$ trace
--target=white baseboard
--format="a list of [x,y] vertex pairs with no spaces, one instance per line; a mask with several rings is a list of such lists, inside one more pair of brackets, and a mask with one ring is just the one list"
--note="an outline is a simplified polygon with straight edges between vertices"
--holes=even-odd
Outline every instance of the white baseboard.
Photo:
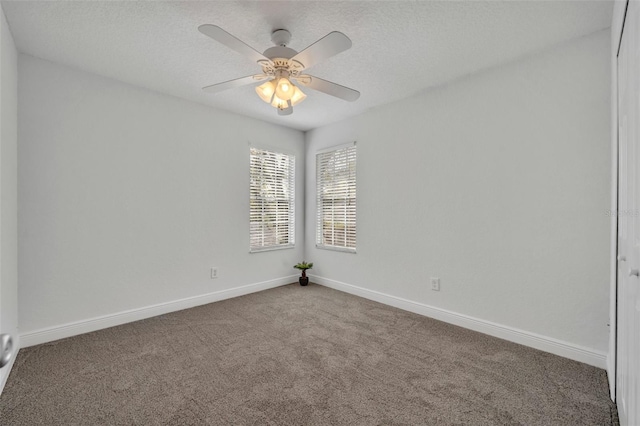
[[606,354],[592,349],[583,347],[556,339],[465,315],[371,290],[330,279],[308,274],[312,282],[381,303],[459,326],[557,355],[604,369],[607,369],[607,358]]
[[20,337],[16,336],[14,340],[14,351],[13,356],[9,363],[4,367],[0,369],[0,394],[1,396],[6,384],[12,368],[17,357],[20,349]]
[[288,284],[296,282],[299,275],[293,275],[280,278],[233,288],[159,304],[102,316],[27,332],[20,334],[20,340],[23,348],[57,340],[73,336],[119,325],[164,314],[236,297]]

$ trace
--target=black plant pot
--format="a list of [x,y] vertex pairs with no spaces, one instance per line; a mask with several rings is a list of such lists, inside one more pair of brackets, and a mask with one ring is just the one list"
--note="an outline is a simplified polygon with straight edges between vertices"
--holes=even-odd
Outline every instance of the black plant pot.
[[309,282],[309,278],[307,277],[300,277],[299,280],[300,285],[303,286],[307,286]]

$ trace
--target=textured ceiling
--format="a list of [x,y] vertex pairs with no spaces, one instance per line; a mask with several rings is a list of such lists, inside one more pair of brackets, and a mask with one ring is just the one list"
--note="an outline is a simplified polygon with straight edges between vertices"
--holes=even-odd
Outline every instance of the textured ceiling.
[[[470,73],[507,62],[566,40],[610,27],[613,1],[473,1],[463,2],[407,1],[325,2],[293,1],[288,2],[184,1],[173,2],[147,1],[3,1],[2,5],[19,51],[135,85],[297,129],[306,130],[358,114],[370,108],[403,98]],[[261,52],[271,46],[270,32],[279,28],[289,29],[293,36],[289,47],[299,51],[333,30],[345,33],[353,42],[353,48],[309,69],[310,74],[359,90],[361,98],[351,103],[307,89],[308,98],[296,107],[293,115],[280,117],[276,110],[258,99],[252,85],[216,94],[203,93],[201,87],[259,72],[258,66],[246,58],[198,32],[196,27],[206,23],[218,25]]]

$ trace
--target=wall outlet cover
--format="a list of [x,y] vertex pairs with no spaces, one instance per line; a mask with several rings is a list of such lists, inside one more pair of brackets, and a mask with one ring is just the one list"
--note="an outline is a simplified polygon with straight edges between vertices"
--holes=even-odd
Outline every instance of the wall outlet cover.
[[431,277],[431,289],[434,291],[440,291],[440,278],[435,277]]

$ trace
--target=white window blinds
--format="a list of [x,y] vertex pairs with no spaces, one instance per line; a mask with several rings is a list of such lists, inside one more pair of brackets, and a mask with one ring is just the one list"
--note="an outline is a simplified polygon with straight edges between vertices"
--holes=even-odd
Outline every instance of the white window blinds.
[[317,189],[317,214],[316,243],[317,247],[355,252],[356,246],[356,144],[351,144],[332,150],[318,153],[316,157]]
[[263,150],[251,147],[250,152],[250,252],[291,247],[296,243],[294,237],[295,223],[294,199],[295,189],[295,157],[291,155]]

